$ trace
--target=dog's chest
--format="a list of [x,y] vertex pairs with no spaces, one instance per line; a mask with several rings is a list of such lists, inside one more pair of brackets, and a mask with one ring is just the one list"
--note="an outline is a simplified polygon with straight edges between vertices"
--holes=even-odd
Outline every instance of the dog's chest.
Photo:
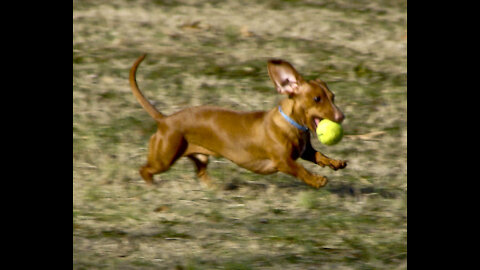
[[295,159],[299,158],[303,154],[306,149],[307,143],[309,142],[310,138],[310,134],[307,132],[303,132],[301,136],[299,137],[297,141],[292,142],[292,158]]

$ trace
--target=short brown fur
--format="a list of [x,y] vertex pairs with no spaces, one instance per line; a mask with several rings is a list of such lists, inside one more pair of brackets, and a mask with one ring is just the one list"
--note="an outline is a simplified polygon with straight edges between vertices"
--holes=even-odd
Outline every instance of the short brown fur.
[[[168,170],[179,157],[187,157],[193,161],[199,178],[210,186],[211,181],[206,171],[209,156],[223,156],[242,167],[259,174],[269,174],[280,171],[300,179],[310,186],[317,188],[325,186],[327,182],[326,177],[311,173],[294,160],[301,158],[323,166],[328,166],[334,170],[346,168],[346,161],[331,159],[313,149],[310,140],[310,134],[295,127],[284,118],[276,107],[269,111],[239,112],[212,106],[190,107],[168,116],[163,115],[143,96],[136,83],[136,69],[146,56],[142,54],[132,66],[129,79],[133,93],[140,103],[157,122],[158,129],[150,138],[147,162],[140,170],[141,177],[149,184],[153,184],[153,175]],[[344,120],[344,115],[334,104],[334,95],[322,80],[307,81],[286,61],[274,59],[268,61],[267,68],[271,79],[279,92],[288,96],[279,103],[284,113],[301,125],[308,127],[310,131],[315,132],[317,123],[322,119],[327,119],[340,123]]]

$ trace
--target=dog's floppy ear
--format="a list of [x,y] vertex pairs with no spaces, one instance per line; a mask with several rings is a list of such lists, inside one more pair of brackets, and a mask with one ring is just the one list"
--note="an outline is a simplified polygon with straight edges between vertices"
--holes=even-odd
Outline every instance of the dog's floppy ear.
[[303,82],[303,79],[299,73],[295,69],[291,64],[286,61],[278,59],[270,59],[267,66],[269,75],[275,86],[278,92],[282,94],[294,94],[298,93],[299,89],[299,85]]

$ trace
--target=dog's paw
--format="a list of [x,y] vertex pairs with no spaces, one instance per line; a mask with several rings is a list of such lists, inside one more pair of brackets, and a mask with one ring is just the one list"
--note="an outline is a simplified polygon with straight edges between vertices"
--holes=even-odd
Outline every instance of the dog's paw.
[[327,178],[323,176],[315,175],[315,178],[311,181],[306,183],[313,187],[318,188],[324,187],[328,182],[328,180]]
[[347,165],[347,161],[345,160],[330,160],[330,162],[329,167],[334,170],[336,171],[336,170],[345,168]]

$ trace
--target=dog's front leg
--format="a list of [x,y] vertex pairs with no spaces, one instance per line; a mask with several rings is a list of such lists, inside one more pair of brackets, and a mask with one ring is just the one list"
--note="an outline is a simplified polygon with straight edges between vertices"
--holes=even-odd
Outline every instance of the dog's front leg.
[[332,169],[336,171],[336,170],[345,168],[347,165],[347,161],[343,160],[336,160],[332,159],[317,151],[311,146],[310,142],[308,142],[305,150],[301,157],[302,159],[310,161],[323,167],[328,166]]
[[318,175],[315,175],[306,170],[302,165],[296,162],[290,158],[286,158],[288,159],[277,162],[277,169],[282,172],[293,176],[300,179],[309,185],[313,187],[318,188],[322,187],[326,185],[328,181],[326,177]]

